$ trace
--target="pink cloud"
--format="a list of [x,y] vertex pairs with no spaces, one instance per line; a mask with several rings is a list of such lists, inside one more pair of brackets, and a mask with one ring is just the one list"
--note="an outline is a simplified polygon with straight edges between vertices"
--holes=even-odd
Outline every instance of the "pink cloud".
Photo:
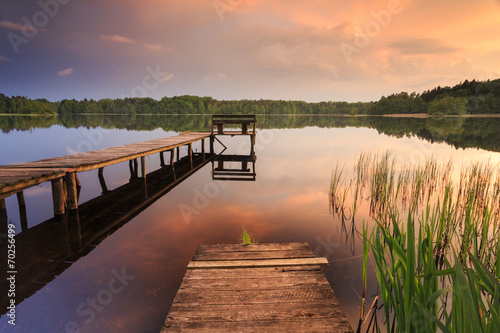
[[4,20],[0,21],[0,26],[13,30],[20,31],[24,30],[23,29],[28,32],[32,32],[33,30],[31,27],[23,25],[24,24],[18,23],[13,22],[11,21]]
[[134,44],[137,43],[133,40],[129,38],[123,36],[117,35],[99,35],[99,38],[102,40],[119,43],[130,44]]
[[8,61],[11,59],[1,56],[0,57],[0,61]]
[[176,75],[172,73],[166,76],[161,79],[161,82],[165,82],[170,80]]
[[71,75],[73,73],[74,69],[72,68],[68,68],[64,70],[58,72],[58,75],[62,77],[64,76]]
[[163,49],[163,46],[158,44],[151,44],[145,43],[144,45],[150,50],[151,50],[155,51]]

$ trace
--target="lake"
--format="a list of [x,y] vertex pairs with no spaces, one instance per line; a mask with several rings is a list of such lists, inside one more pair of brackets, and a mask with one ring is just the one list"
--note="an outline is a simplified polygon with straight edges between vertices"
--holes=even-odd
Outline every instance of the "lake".
[[[36,249],[61,244],[61,252],[69,252],[75,260],[67,260],[65,267],[55,269],[55,277],[46,281],[34,281],[26,286],[28,297],[16,306],[16,328],[8,324],[4,308],[0,320],[0,332],[159,332],[194,251],[200,244],[238,243],[243,227],[262,243],[275,242],[308,242],[315,255],[327,257],[330,263],[324,271],[353,328],[357,327],[361,303],[362,283],[362,242],[354,230],[347,228],[337,216],[331,212],[329,197],[330,176],[338,162],[350,171],[360,153],[390,151],[398,161],[420,163],[431,157],[442,163],[450,161],[459,166],[478,161],[500,166],[500,118],[427,118],[292,116],[258,116],[258,131],[255,145],[256,181],[212,181],[212,165],[208,163],[122,224],[110,228],[83,250],[74,250],[68,236],[61,236],[57,222],[50,220],[53,216],[50,183],[44,183],[25,191],[28,225],[22,226],[15,195],[6,199],[8,220],[14,225],[20,239],[26,234],[22,244]],[[24,162],[172,136],[185,131],[209,130],[209,116],[138,116],[133,117],[111,116],[75,116],[62,118],[14,117],[0,117],[0,165]],[[96,170],[78,174],[82,187],[79,199],[80,205],[101,195],[102,190]],[[128,183],[130,176],[127,162],[104,168],[104,175],[108,189],[112,190]],[[251,150],[248,137],[225,137],[221,140],[228,148],[223,154],[245,154]],[[17,259],[39,269],[51,266],[51,259],[24,258],[20,250]],[[369,275],[367,304],[378,290],[373,270]],[[161,168],[157,155],[145,159],[148,172]],[[367,207],[361,207],[356,216],[359,222],[370,219]],[[122,214],[130,207],[120,207],[120,196],[112,214]],[[95,223],[107,223],[109,217],[93,216]],[[5,234],[1,234],[0,250],[6,254]],[[29,280],[28,272],[18,271],[18,279]],[[453,177],[460,178],[459,168],[455,168]],[[42,240],[37,234],[38,230],[45,233]],[[2,292],[1,296],[3,305],[7,294]],[[187,150],[183,148],[180,156],[186,156]],[[199,143],[193,149],[200,151]]]

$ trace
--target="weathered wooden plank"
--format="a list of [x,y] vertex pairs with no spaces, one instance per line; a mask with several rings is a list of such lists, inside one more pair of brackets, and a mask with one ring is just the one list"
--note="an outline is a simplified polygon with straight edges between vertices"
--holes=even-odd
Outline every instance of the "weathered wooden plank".
[[281,259],[304,258],[313,258],[314,254],[309,250],[302,249],[300,250],[274,251],[263,251],[259,252],[255,251],[237,252],[218,252],[195,254],[193,260],[199,261],[210,260],[242,260],[265,259]]
[[294,265],[292,266],[311,265],[328,265],[328,260],[325,258],[298,258],[294,259],[281,259],[259,260],[239,260],[217,261],[191,261],[188,265],[187,269],[215,268],[228,268],[251,267],[280,267]]
[[306,285],[313,285],[322,284],[328,287],[330,286],[324,279],[323,274],[311,274],[299,276],[280,276],[281,281],[277,281],[273,278],[269,276],[261,276],[257,278],[244,278],[235,276],[224,279],[207,277],[203,279],[184,279],[184,280],[179,290],[182,290],[190,288],[198,288],[214,290],[228,290],[233,288],[239,290],[250,290],[272,288],[279,282],[280,287],[296,287]]
[[298,319],[297,320],[291,319],[286,321],[280,320],[265,320],[231,321],[211,321],[207,322],[202,320],[192,320],[188,322],[168,322],[168,327],[164,326],[161,332],[197,332],[201,333],[212,332],[226,333],[243,332],[270,332],[274,333],[279,332],[309,333],[314,332],[324,332],[347,333],[353,331],[349,328],[345,329],[345,325],[335,323],[329,318],[316,318],[314,315],[306,320]]
[[255,135],[256,133],[256,131],[248,130],[247,133],[242,133],[244,132],[236,130],[232,131],[229,127],[229,129],[225,127],[223,132],[214,132],[215,135]]
[[254,244],[250,245],[230,244],[206,245],[200,245],[196,251],[196,254],[199,254],[207,252],[222,252],[229,251],[227,252],[236,251],[243,252],[252,251],[268,251],[299,250],[310,250],[308,243],[296,242],[298,243],[274,243]]
[[138,158],[168,150],[204,139],[210,136],[209,132],[203,133],[192,133],[181,135],[177,137],[160,139],[123,146],[109,148],[77,154],[41,160],[39,161],[10,165],[11,168],[44,168],[56,167],[73,168],[78,172],[87,171]]
[[[327,264],[326,258],[315,258],[307,243],[289,243],[287,244],[262,244],[246,246],[236,245],[200,246],[193,257],[167,317],[162,332],[246,332],[316,331],[321,332],[353,332],[332,289],[320,269],[320,265]],[[230,260],[236,257],[240,260]]]
[[167,317],[168,320],[185,322],[202,319],[207,322],[212,321],[242,321],[257,320],[261,321],[282,320],[295,320],[299,319],[308,320],[314,318],[334,318],[339,317],[342,312],[336,303],[329,299],[324,301],[311,303],[307,302],[272,304],[244,304],[214,305],[208,306],[178,307],[174,303]]
[[274,279],[272,278],[281,279],[285,279],[290,277],[299,276],[297,277],[307,276],[310,272],[314,272],[323,276],[321,270],[321,266],[288,266],[280,268],[272,267],[263,267],[258,269],[250,268],[226,269],[222,268],[212,269],[207,268],[205,269],[199,269],[187,270],[184,279],[209,279],[213,278],[220,279],[231,279],[237,277],[241,279],[252,279],[259,278]]
[[2,178],[0,181],[0,198],[5,198],[29,187],[37,185],[44,182],[63,177],[66,173],[66,169],[48,169],[50,170],[43,169],[35,170],[31,169],[27,170],[7,169],[2,169]]

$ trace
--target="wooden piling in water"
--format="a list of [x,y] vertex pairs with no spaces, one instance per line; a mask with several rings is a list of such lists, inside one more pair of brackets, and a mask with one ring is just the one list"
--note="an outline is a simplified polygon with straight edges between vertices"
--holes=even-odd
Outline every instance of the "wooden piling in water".
[[190,144],[192,143],[188,144],[188,154],[190,162],[191,169],[193,169],[193,153],[192,144]]
[[63,178],[58,178],[51,181],[52,187],[53,206],[54,210],[54,215],[61,215],[65,213],[65,198],[63,184]]
[[204,162],[205,160],[205,140],[203,140],[205,139],[201,140],[201,146],[202,158]]
[[[67,202],[68,208],[70,211],[74,211],[78,209],[78,194],[76,178],[76,173],[74,172],[68,172],[66,175],[67,197]],[[102,182],[104,183],[104,187],[107,192],[107,190],[102,173],[102,168],[99,169],[100,181],[102,177]]]
[[18,203],[19,211],[21,226],[21,230],[24,231],[28,229],[26,205],[23,191],[19,191],[21,192],[16,193]]

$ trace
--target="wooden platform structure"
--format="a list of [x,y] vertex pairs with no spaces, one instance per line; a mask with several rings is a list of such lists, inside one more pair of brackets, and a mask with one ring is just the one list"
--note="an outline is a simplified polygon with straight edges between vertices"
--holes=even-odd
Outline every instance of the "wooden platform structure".
[[188,155],[192,163],[193,150],[192,145],[196,142],[201,141],[202,156],[205,157],[205,148],[204,139],[211,137],[211,132],[186,132],[176,136],[164,138],[138,143],[109,148],[31,162],[0,166],[0,211],[5,209],[5,198],[17,193],[20,209],[24,204],[23,190],[47,181],[51,180],[55,215],[64,214],[66,207],[70,210],[78,210],[78,198],[77,191],[78,179],[75,173],[98,169],[104,193],[106,187],[102,180],[103,168],[117,163],[129,161],[129,166],[132,178],[137,177],[138,163],[139,157],[141,161],[142,178],[146,188],[146,168],[145,157],[159,152],[161,165],[165,166],[164,152],[170,151],[170,166],[174,166],[175,150],[177,150],[177,159],[179,159],[179,147],[188,146]]
[[[212,161],[212,179],[216,181],[220,180],[225,181],[256,181],[256,156],[254,151],[248,155],[224,155],[222,154],[215,157]],[[228,167],[227,163],[239,164],[239,167]]]
[[353,332],[342,309],[320,267],[329,263],[325,258],[316,258],[307,243],[287,243],[283,244],[232,245],[201,245],[196,251],[178,291],[161,332],[344,332]]
[[[256,132],[256,127],[257,119],[256,115],[222,115],[212,115],[211,120],[211,129],[212,135],[254,135]],[[224,128],[224,125],[229,125],[234,126],[241,125],[241,130],[230,129]],[[252,126],[252,130],[248,130],[250,126]]]
[[[256,133],[257,115],[212,115],[211,120],[211,135],[210,146],[212,153],[214,150],[214,141],[217,140],[217,136],[222,135],[229,135],[233,136],[238,135],[248,135],[250,138],[251,155],[254,151]],[[220,140],[219,142],[225,147],[223,143]],[[231,126],[228,129],[225,125]]]

